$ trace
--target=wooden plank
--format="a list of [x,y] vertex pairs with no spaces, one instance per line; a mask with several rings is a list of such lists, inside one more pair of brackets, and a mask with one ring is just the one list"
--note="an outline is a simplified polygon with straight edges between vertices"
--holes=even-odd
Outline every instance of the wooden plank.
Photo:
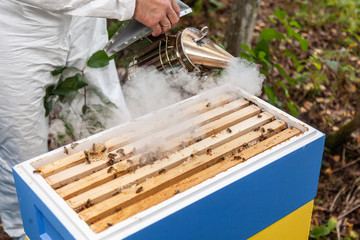
[[262,125],[272,120],[274,116],[266,112],[262,112],[260,117],[256,116],[248,119],[232,127],[233,131],[231,132],[224,131],[214,136],[209,137],[186,148],[180,150],[170,155],[169,157],[156,161],[151,165],[147,165],[137,170],[135,174],[128,174],[120,177],[113,180],[67,200],[67,203],[74,209],[78,208],[86,204],[89,200],[94,204],[104,200],[116,193],[120,190],[128,187],[132,185],[141,183],[146,179],[155,175],[164,168],[169,169],[180,164],[194,154],[198,155],[207,151],[207,149],[218,146],[239,136],[245,134]]
[[[230,93],[226,93],[216,97],[212,100],[205,99],[201,102],[187,108],[181,108],[182,111],[182,115],[174,115],[174,117],[179,116],[183,118],[190,117],[196,114],[202,113],[206,111],[211,110],[215,108],[223,105],[235,99],[235,95]],[[83,151],[81,151],[64,157],[64,158],[58,160],[37,168],[40,172],[43,177],[46,177],[53,174],[80,163],[85,162],[85,157]],[[112,151],[117,148],[119,148],[123,145],[136,139],[136,137],[143,136],[140,134],[139,136],[139,131],[135,131],[131,129],[127,132],[123,133],[121,136],[110,139],[105,142],[105,145],[109,147],[110,151]],[[167,120],[155,122],[153,128],[149,131],[156,131],[159,127],[163,127]]]
[[[145,198],[141,199],[137,202],[127,207],[125,207],[120,210],[119,206],[117,207],[118,211],[94,223],[89,227],[96,233],[101,232],[109,227],[109,224],[114,225],[128,218],[153,206],[170,198],[179,192],[183,192],[200,183],[217,175],[242,162],[243,161],[234,160],[234,156],[224,160],[205,169],[166,188]],[[250,158],[283,142],[297,135],[301,134],[301,131],[291,127],[257,144],[246,149],[240,153],[243,156]]]
[[[239,99],[214,109],[182,122],[178,124],[174,124],[168,128],[163,128],[162,130],[140,139],[130,144],[122,146],[125,155],[130,156],[134,154],[133,150],[136,149],[137,152],[142,152],[142,149],[149,148],[148,146],[154,145],[154,140],[157,147],[159,144],[159,140],[166,138],[167,136],[177,134],[183,132],[190,132],[190,129],[216,120],[226,115],[227,114],[235,112],[249,105],[249,102],[243,99]],[[46,178],[48,182],[54,189],[64,185],[72,182],[76,179],[86,176],[94,172],[107,167],[107,161],[99,161],[92,164],[88,164],[84,161],[83,163],[54,174]],[[124,159],[124,157],[118,157],[116,160]],[[116,154],[114,149],[112,153]]]
[[[228,155],[235,151],[235,155],[238,150],[244,148],[243,145],[253,141],[259,140],[262,135],[267,137],[286,128],[286,123],[280,120],[276,120],[264,126],[265,131],[263,134],[260,130],[256,131],[252,131],[229,142],[212,149],[210,154],[206,153],[196,156],[189,161],[154,177],[140,184],[134,189],[129,189],[124,193],[120,193],[85,210],[79,213],[80,217],[89,224],[94,222],[105,216],[115,212],[119,207],[123,208],[137,202],[139,198],[143,198],[155,193],[162,189],[167,187],[208,167],[222,160],[220,158]],[[135,190],[142,186],[142,191],[137,194]],[[267,130],[272,128],[272,132]]]
[[[167,145],[167,149],[162,149],[168,151],[169,150],[175,151],[183,140],[190,142],[190,141],[195,142],[194,140],[201,136],[204,138],[208,137],[231,126],[248,118],[256,115],[260,113],[261,109],[253,105],[251,105],[240,110],[225,116],[219,119],[209,123],[196,129],[194,133],[187,133],[173,139],[169,139]],[[113,173],[108,171],[109,168],[106,168],[83,178],[75,182],[70,183],[62,188],[56,190],[60,196],[61,196],[65,199],[72,197],[77,194],[84,192],[89,189],[97,186],[113,178]],[[133,163],[133,167],[139,165],[141,154],[131,157]],[[150,151],[155,151],[155,149],[150,149]]]

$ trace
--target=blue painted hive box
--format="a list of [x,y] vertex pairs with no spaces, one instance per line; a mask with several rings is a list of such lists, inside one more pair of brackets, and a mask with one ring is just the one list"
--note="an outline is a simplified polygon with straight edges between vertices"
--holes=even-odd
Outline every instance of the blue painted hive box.
[[[212,90],[126,123],[27,161],[14,167],[14,174],[25,231],[29,239],[94,239],[98,240],[123,239],[247,239],[251,237],[259,239],[274,239],[268,231],[261,235],[266,229],[275,229],[282,222],[290,222],[290,217],[301,220],[305,232],[300,239],[306,239],[311,213],[311,202],[316,194],[324,143],[324,134],[263,101],[235,87],[227,85]],[[299,217],[305,206],[310,206],[303,217]],[[284,236],[276,239],[290,239]]]

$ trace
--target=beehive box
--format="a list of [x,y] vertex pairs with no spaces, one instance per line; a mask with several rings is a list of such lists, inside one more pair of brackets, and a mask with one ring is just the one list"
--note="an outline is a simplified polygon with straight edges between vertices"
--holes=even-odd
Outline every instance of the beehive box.
[[67,146],[44,154],[14,167],[14,174],[25,231],[30,239],[230,239],[246,239],[256,234],[310,202],[316,194],[324,141],[324,135],[318,131],[255,97],[233,86],[227,85],[209,91],[127,123],[120,125]]

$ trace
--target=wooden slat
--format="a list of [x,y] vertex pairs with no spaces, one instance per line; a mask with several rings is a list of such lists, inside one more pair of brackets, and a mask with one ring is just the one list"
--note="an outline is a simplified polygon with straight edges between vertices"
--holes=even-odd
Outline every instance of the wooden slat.
[[[130,206],[122,208],[121,210],[90,225],[90,227],[96,234],[108,228],[109,224],[113,225],[126,219],[133,215],[143,211],[151,207],[172,197],[178,191],[182,192],[208,179],[213,177],[222,172],[240,163],[238,160],[234,160],[234,156],[207,168],[168,187],[160,191],[138,201]],[[240,155],[248,159],[285,141],[301,133],[301,131],[291,127],[259,143],[244,150],[236,156]]]
[[[177,148],[179,144],[183,141],[190,141],[196,139],[200,136],[204,138],[208,137],[213,134],[229,127],[250,117],[254,116],[260,113],[261,109],[253,105],[247,107],[216,120],[205,125],[195,129],[194,133],[186,133],[173,139],[169,139],[166,145],[168,148],[163,150],[169,150]],[[108,173],[108,167],[81,179],[79,181],[73,182],[57,190],[58,194],[65,199],[72,197],[77,194],[81,193],[89,189],[97,186],[113,178],[113,173]],[[134,164],[135,165],[139,164],[139,159],[142,155],[141,154],[131,157]]]
[[[140,139],[130,144],[122,146],[125,154],[131,156],[134,148],[140,151],[147,146],[156,140],[165,138],[170,135],[177,135],[184,132],[188,132],[197,125],[200,126],[209,122],[214,121],[226,115],[227,114],[235,112],[243,108],[249,104],[249,102],[243,99],[239,99],[229,103],[216,108],[182,122],[178,124],[174,124],[168,128],[163,128],[162,130],[155,133],[146,137]],[[98,161],[91,164],[83,163],[67,169],[58,173],[52,175],[46,178],[49,184],[54,188],[67,184],[75,180],[88,175],[95,171],[99,170],[103,168],[108,167],[106,161]],[[108,142],[106,142],[105,146],[108,146]],[[112,152],[115,153],[115,150]]]
[[[183,118],[188,118],[196,114],[202,113],[206,111],[211,110],[222,105],[227,103],[235,99],[234,94],[227,93],[214,98],[213,100],[208,100],[206,99],[203,101],[187,108],[182,108],[182,114],[179,116]],[[83,151],[81,151],[70,155],[58,160],[37,168],[42,176],[45,177],[58,172],[75,165],[85,161],[85,157]],[[110,151],[114,150],[115,148],[119,148],[123,145],[130,142],[135,140],[139,135],[139,131],[135,131],[131,129],[131,130],[122,134],[121,136],[110,139],[105,142],[105,145],[109,147]],[[154,123],[151,130],[145,131],[146,132],[156,131],[159,127],[163,127],[167,120],[161,120]],[[174,114],[175,120],[177,115]]]
[[89,199],[93,203],[97,203],[117,193],[121,188],[125,188],[136,183],[142,183],[145,179],[153,176],[163,169],[169,169],[181,163],[195,153],[197,154],[201,154],[207,151],[207,149],[215,147],[240,135],[245,134],[258,127],[270,121],[274,116],[266,112],[262,112],[260,117],[256,116],[246,120],[232,127],[232,131],[231,133],[224,131],[213,137],[209,137],[188,147],[178,151],[172,154],[167,158],[156,161],[154,164],[145,166],[137,170],[136,169],[136,174],[129,174],[122,176],[104,184],[94,188],[86,192],[69,199],[67,202],[71,207],[75,209],[85,204]]
[[[139,185],[134,189],[130,189],[124,193],[119,194],[95,205],[79,213],[80,217],[89,224],[96,221],[105,216],[115,212],[118,207],[122,207],[123,208],[137,202],[139,197],[143,198],[159,191],[159,189],[167,187],[208,167],[214,164],[220,160],[220,158],[239,149],[241,149],[243,144],[257,140],[259,140],[262,135],[267,137],[286,128],[286,123],[280,120],[276,120],[268,124],[264,125],[265,132],[263,134],[260,130],[256,131],[252,131],[212,150],[211,154],[204,153],[204,154],[197,156],[185,164],[182,164],[172,169],[167,170],[164,174],[160,174],[146,181]],[[136,193],[136,191],[140,186],[144,189],[140,193]],[[267,131],[270,127],[274,132]]]

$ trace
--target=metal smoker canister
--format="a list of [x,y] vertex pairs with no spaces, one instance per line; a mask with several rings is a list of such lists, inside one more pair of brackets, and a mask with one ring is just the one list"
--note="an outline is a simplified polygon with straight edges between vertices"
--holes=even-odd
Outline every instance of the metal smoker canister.
[[133,61],[130,65],[130,67],[139,67],[153,65],[160,71],[172,68],[184,67],[190,71],[193,71],[196,67],[203,71],[210,68],[225,68],[234,57],[207,37],[206,36],[209,28],[205,27],[200,30],[192,27],[188,27],[174,35],[165,36],[165,37],[157,41],[135,54]]

